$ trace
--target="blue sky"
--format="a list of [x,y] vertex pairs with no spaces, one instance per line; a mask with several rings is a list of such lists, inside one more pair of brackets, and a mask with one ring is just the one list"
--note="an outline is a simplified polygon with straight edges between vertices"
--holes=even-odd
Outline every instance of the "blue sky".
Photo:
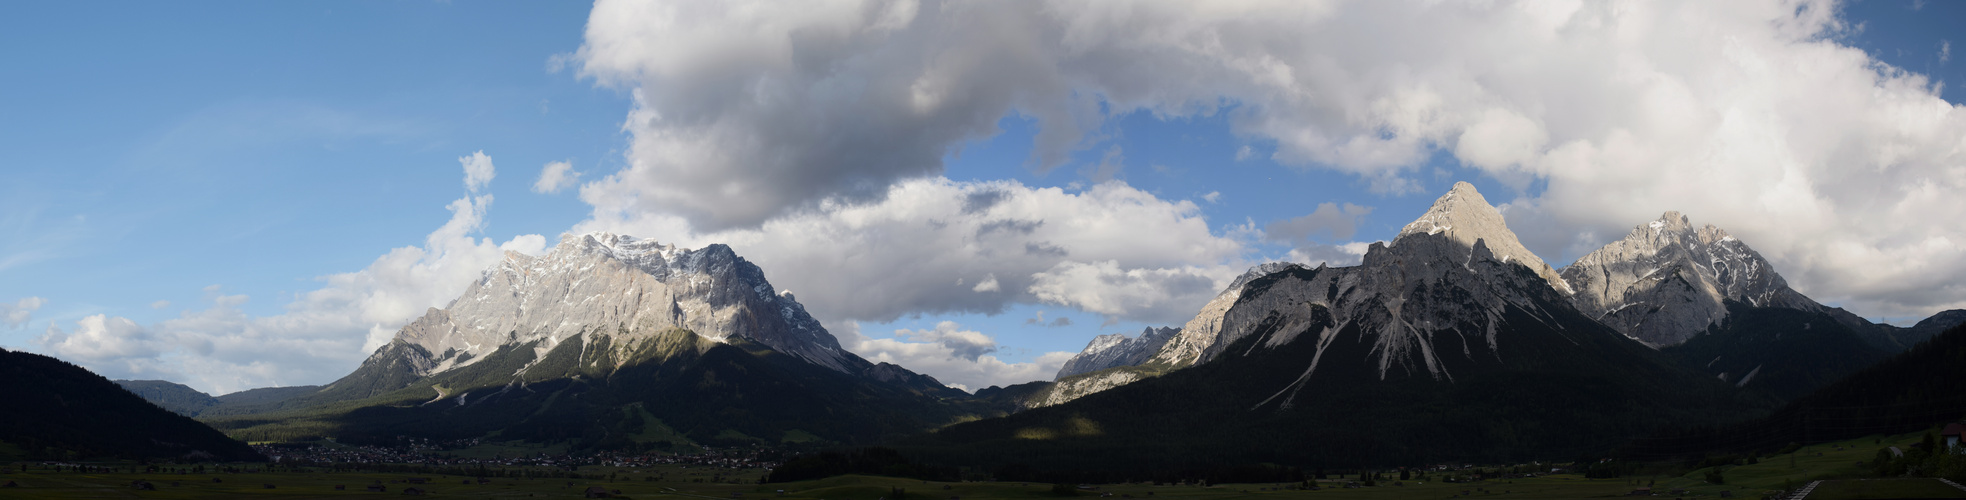
[[[1406,19],[1395,26],[1437,32],[1359,38],[1343,29],[1313,29],[1303,43],[1360,49],[1316,54],[1278,45],[1287,31],[1240,48],[1273,61],[1340,60],[1355,70],[1309,77],[1316,68],[1292,65],[1300,84],[1217,75],[1245,52],[1159,58],[1122,31],[1055,55],[1015,60],[1017,40],[964,29],[938,29],[916,11],[870,6],[863,36],[788,43],[785,34],[751,33],[728,11],[692,21],[646,20],[573,2],[216,2],[185,5],[135,2],[17,5],[0,23],[9,92],[0,93],[0,347],[55,354],[115,377],[170,378],[220,393],[259,385],[323,383],[353,368],[378,327],[409,319],[378,311],[427,306],[415,298],[373,307],[385,298],[436,292],[373,285],[353,305],[304,300],[310,292],[338,288],[325,276],[385,274],[378,258],[406,246],[437,253],[433,233],[457,216],[447,206],[457,200],[491,196],[481,219],[466,225],[484,248],[595,228],[703,244],[726,236],[837,331],[851,327],[867,338],[934,344],[898,331],[947,327],[988,334],[1007,367],[980,367],[978,359],[934,359],[934,345],[886,354],[903,364],[974,388],[1044,373],[1095,335],[1177,323],[1214,290],[1153,301],[1151,308],[1106,306],[1100,300],[1129,297],[1102,289],[1011,290],[1002,299],[909,303],[889,307],[829,306],[849,300],[823,287],[844,278],[792,267],[826,257],[770,224],[840,220],[822,201],[834,195],[849,205],[913,180],[946,179],[955,191],[1014,180],[1018,197],[1056,187],[1066,200],[1093,211],[1102,182],[1148,194],[1178,213],[1166,222],[1199,219],[1207,233],[1137,234],[1183,254],[1072,249],[1066,262],[1016,265],[975,262],[976,272],[1056,276],[1116,261],[1121,276],[1194,276],[1220,283],[1254,262],[1333,255],[1334,245],[1388,239],[1456,180],[1507,206],[1512,226],[1537,253],[1558,266],[1669,208],[1721,225],[1770,256],[1793,284],[1812,296],[1873,318],[1907,322],[1966,302],[1966,292],[1905,278],[1966,268],[1954,230],[1864,223],[1878,214],[1957,209],[1907,186],[1961,182],[1962,154],[1943,149],[1958,142],[1966,68],[1950,54],[1966,4],[1858,1],[1826,18],[1774,12],[1808,32],[1784,33],[1749,7],[1711,17],[1739,21],[1742,47],[1676,47],[1668,39],[1598,58],[1581,50],[1547,54],[1579,61],[1643,55],[1658,74],[1684,83],[1636,111],[1605,105],[1626,83],[1592,71],[1466,54],[1460,70],[1431,75],[1446,62],[1412,54],[1435,41],[1482,33],[1488,17],[1353,6],[1337,10],[1362,25]],[[674,143],[677,134],[765,140],[767,150],[807,162],[746,175],[817,181],[818,191],[795,186],[728,214],[679,187],[635,179],[693,171],[668,159],[726,146]],[[1764,142],[1718,118],[1700,156],[1618,154],[1619,136],[1656,150],[1690,139],[1646,130],[1656,122],[1772,113],[1770,123],[1831,122]],[[1469,140],[1491,122],[1408,122],[1400,106],[1428,106],[1429,116],[1526,116],[1539,133],[1524,152],[1483,150]],[[880,82],[944,75],[969,101],[941,93],[928,115],[882,114]],[[866,128],[875,137],[856,152],[775,140],[773,119],[746,121],[751,114],[794,122],[810,109],[818,130]],[[1779,62],[1785,53],[1856,49],[1858,60],[1761,75],[1741,52]],[[787,104],[730,100],[715,86],[726,81],[781,81]],[[746,59],[786,42],[799,57],[834,57],[835,70],[814,76],[770,58]],[[1278,239],[1271,224],[1315,213],[1322,203],[1361,210],[1335,212],[1295,242]],[[479,193],[466,188],[459,158],[482,152],[496,164],[496,177]],[[255,350],[227,346],[303,337],[301,353],[255,364]],[[547,163],[565,161],[582,177],[558,193],[533,189]],[[1896,103],[1928,111],[1857,115],[1888,88]],[[1685,185],[1726,185],[1758,204],[1720,202]],[[1607,179],[1606,173],[1660,165],[1653,185]],[[1837,176],[1869,168],[1880,180],[1863,192],[1837,185]],[[780,25],[833,18],[824,8],[784,9]],[[1849,106],[1784,116],[1782,102],[1850,102]],[[282,331],[307,314],[363,317]],[[1054,19],[1014,12],[1041,40]],[[1564,101],[1565,77],[1602,92]],[[1849,232],[1850,243],[1811,244],[1807,236]],[[920,61],[985,61],[970,73]],[[1053,225],[1089,213],[1067,209],[1039,218]],[[881,134],[926,130],[887,149]],[[939,162],[903,155],[909,148],[943,152]],[[1810,138],[1848,145],[1830,152],[1811,149]],[[1159,29],[1152,16],[1115,18]],[[1039,146],[1065,136],[1062,153]],[[1067,328],[1030,324],[1070,318]]]

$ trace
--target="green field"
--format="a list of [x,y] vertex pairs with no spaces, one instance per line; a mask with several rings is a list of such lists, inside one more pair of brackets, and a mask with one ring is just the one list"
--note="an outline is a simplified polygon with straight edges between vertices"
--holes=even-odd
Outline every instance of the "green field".
[[[97,499],[129,498],[136,499],[261,498],[280,499],[344,498],[379,495],[365,488],[378,483],[388,488],[382,495],[402,496],[406,487],[424,490],[427,496],[453,498],[581,498],[588,487],[599,486],[631,498],[701,498],[732,499],[734,493],[749,498],[764,498],[757,480],[765,473],[759,469],[739,470],[702,467],[664,466],[639,468],[583,467],[577,472],[584,476],[613,474],[614,479],[490,478],[490,484],[479,485],[472,477],[429,474],[352,472],[266,472],[189,474],[52,472],[30,464],[28,472],[21,472],[17,463],[0,472],[0,485],[13,480],[20,486],[0,489],[0,498]],[[156,491],[139,491],[131,487],[135,480],[145,480],[156,486]],[[742,484],[715,483],[710,480],[717,477]],[[412,478],[428,478],[427,484],[412,484]],[[662,481],[648,481],[648,477],[660,477]],[[345,486],[345,490],[334,490],[335,485]],[[108,464],[127,468],[130,464]]]
[[[389,489],[380,495],[402,496],[405,487],[421,488],[431,497],[460,498],[580,498],[591,485],[619,491],[625,498],[837,500],[889,500],[896,487],[905,490],[901,500],[986,499],[1061,499],[1048,484],[1001,482],[944,483],[871,476],[845,476],[805,482],[757,485],[755,471],[749,474],[747,484],[691,483],[713,472],[701,468],[657,467],[642,469],[604,469],[617,474],[617,479],[493,479],[490,484],[459,484],[470,478],[438,475],[358,473],[302,473],[296,472],[176,475],[114,473],[88,474],[35,471],[0,474],[0,482],[17,481],[22,487],[0,489],[0,498],[94,499],[109,498],[152,499],[241,498],[296,499],[378,496],[364,488],[379,481]],[[1290,488],[1291,484],[1231,484],[1208,486],[1097,485],[1076,495],[1083,498],[1198,500],[1327,498],[1332,499],[1380,499],[1476,497],[1502,499],[1562,499],[1623,497],[1634,488],[1633,479],[1585,479],[1574,474],[1460,484],[1408,481],[1405,485],[1347,489],[1340,482],[1326,481],[1315,492]],[[1962,492],[1930,479],[1827,482],[1810,499],[1921,498],[1963,498]],[[1762,492],[1753,487],[1700,488],[1685,497],[1716,498],[1721,489],[1732,489],[1736,498],[1761,498]],[[129,486],[134,479],[145,479],[158,486],[156,491],[136,491]],[[430,478],[429,484],[408,484],[415,477]],[[644,481],[650,475],[665,475],[664,481]]]
[[[945,483],[871,476],[845,476],[805,482],[757,485],[758,470],[738,474],[743,484],[692,483],[713,473],[730,474],[729,470],[671,467],[633,469],[583,468],[583,475],[591,470],[617,473],[617,479],[525,479],[495,478],[489,485],[460,484],[466,477],[419,474],[339,473],[305,473],[297,472],[181,475],[113,473],[109,474],[58,473],[34,470],[22,474],[17,467],[0,476],[0,482],[17,481],[21,487],[0,489],[0,497],[65,499],[132,498],[177,499],[210,498],[343,498],[378,495],[363,488],[378,481],[389,488],[385,495],[400,496],[405,487],[423,488],[431,497],[466,498],[580,498],[590,485],[621,491],[623,497],[689,499],[876,500],[892,496],[895,487],[905,490],[901,500],[990,499],[1059,499],[1049,484],[1002,482]],[[1590,480],[1569,474],[1529,479],[1459,484],[1410,481],[1401,486],[1344,489],[1341,482],[1324,482],[1320,491],[1286,489],[1292,484],[1235,484],[1208,486],[1097,485],[1097,490],[1080,490],[1077,496],[1090,499],[1111,493],[1111,498],[1191,500],[1261,498],[1391,499],[1396,498],[1450,498],[1466,492],[1483,498],[1550,499],[1620,496],[1632,489],[1626,479]],[[129,486],[137,478],[155,483],[157,491],[136,491]],[[404,482],[413,477],[431,478],[429,484],[415,485]],[[651,475],[664,477],[663,481],[645,481]],[[344,485],[348,490],[336,491],[333,485]]]
[[[1858,463],[1873,460],[1879,449],[1891,446],[1907,449],[1922,437],[1923,432],[1887,437],[1871,437],[1805,446],[1793,453],[1760,458],[1757,464],[1720,467],[1725,485],[1713,485],[1704,480],[1709,469],[1698,469],[1676,477],[1657,478],[1654,490],[1664,493],[1683,488],[1693,495],[1713,496],[1722,490],[1733,489],[1736,496],[1759,498],[1762,494],[1801,487],[1811,481],[1866,478],[1871,477],[1870,467]],[[1835,483],[1825,483],[1809,499],[1828,498],[1826,488]],[[1875,498],[1922,498],[1918,497],[1870,497]]]
[[[461,484],[470,477],[427,474],[352,472],[275,472],[164,474],[54,472],[31,464],[25,473],[14,463],[0,471],[0,483],[17,482],[18,488],[0,488],[0,498],[155,498],[159,499],[226,498],[341,498],[378,495],[364,489],[373,483],[387,486],[387,495],[402,495],[405,487],[422,488],[428,496],[454,498],[581,498],[588,488],[596,485],[629,498],[756,500],[961,500],[1061,498],[1050,484],[1006,482],[931,482],[908,479],[854,475],[791,483],[758,484],[764,470],[670,465],[640,468],[584,466],[576,472],[585,479],[491,478],[490,484]],[[1966,498],[1966,493],[1929,479],[1867,480],[1869,468],[1858,465],[1886,446],[1908,447],[1921,433],[1881,438],[1868,438],[1806,446],[1791,454],[1764,457],[1754,464],[1721,467],[1724,484],[1707,483],[1705,468],[1674,476],[1639,476],[1590,480],[1574,474],[1447,484],[1431,478],[1362,488],[1344,488],[1342,480],[1319,482],[1320,490],[1297,489],[1294,483],[1195,486],[1135,484],[1093,485],[1075,492],[1084,498],[1197,500],[1326,498],[1337,499],[1461,498],[1558,499],[1622,497],[1644,485],[1666,498],[1717,498],[1725,491],[1735,498],[1758,498],[1816,480],[1826,480],[1809,499]],[[138,478],[152,482],[157,491],[137,491],[130,486]],[[410,478],[429,478],[428,484],[410,484]],[[130,464],[96,464],[129,469]],[[904,490],[901,499],[892,498],[896,489]],[[499,451],[539,452],[538,448]]]
[[1807,499],[1811,500],[1919,499],[1966,499],[1966,492],[1934,479],[1872,479],[1868,480],[1849,480],[1827,481],[1818,487]]

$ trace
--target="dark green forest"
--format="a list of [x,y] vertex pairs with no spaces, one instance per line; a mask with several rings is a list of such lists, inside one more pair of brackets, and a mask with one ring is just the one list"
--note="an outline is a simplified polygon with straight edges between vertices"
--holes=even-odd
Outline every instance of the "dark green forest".
[[670,330],[624,351],[614,349],[613,336],[598,335],[591,345],[583,345],[585,336],[570,337],[534,363],[534,344],[508,345],[475,364],[375,396],[352,400],[333,399],[346,381],[360,387],[383,386],[352,375],[311,396],[269,404],[264,412],[213,417],[206,420],[216,427],[250,439],[301,441],[331,437],[349,443],[390,442],[401,434],[444,440],[486,437],[546,443],[570,443],[578,450],[645,451],[684,451],[699,445],[729,446],[758,445],[805,447],[876,444],[962,420],[1007,414],[1007,407],[974,398],[949,399],[913,390],[906,382],[875,383],[791,357],[738,337],[723,343],[708,341],[687,330]]
[[1764,417],[1729,424],[1679,427],[1636,440],[1622,449],[1619,455],[1644,459],[1667,459],[1704,454],[1763,452],[1781,448],[1791,443],[1810,443],[1923,430],[1937,423],[1966,418],[1966,347],[1966,325],[1954,327],[1920,344],[1784,405]]
[[51,357],[0,349],[0,401],[5,401],[5,410],[0,412],[0,450],[9,448],[21,458],[39,460],[70,460],[83,458],[221,460],[257,460],[262,458],[248,446],[190,418],[160,408],[106,378],[75,365]]
[[[1577,317],[1565,318],[1572,334],[1547,326],[1525,311],[1511,310],[1507,320],[1517,327],[1507,339],[1516,348],[1509,357],[1484,355],[1485,345],[1468,345],[1478,353],[1465,364],[1449,366],[1452,382],[1421,376],[1379,378],[1363,334],[1343,330],[1289,407],[1263,403],[1299,374],[1316,355],[1314,342],[1295,342],[1245,357],[1218,360],[1096,394],[1059,406],[1035,409],[1006,417],[952,426],[896,445],[903,453],[930,464],[961,464],[996,469],[1053,471],[1071,477],[1120,479],[1124,476],[1214,469],[1226,464],[1280,464],[1311,469],[1425,465],[1453,461],[1520,463],[1532,460],[1561,461],[1607,450],[1680,421],[1722,422],[1750,417],[1774,402],[1666,362],[1660,354]],[[1252,334],[1225,352],[1245,352],[1265,339]]]

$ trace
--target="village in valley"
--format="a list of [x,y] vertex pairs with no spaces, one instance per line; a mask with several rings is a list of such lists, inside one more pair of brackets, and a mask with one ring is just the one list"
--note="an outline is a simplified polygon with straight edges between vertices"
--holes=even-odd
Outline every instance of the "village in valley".
[[669,454],[599,453],[470,458],[466,455],[507,453],[481,443],[455,442],[398,447],[255,445],[271,461],[262,463],[20,462],[0,471],[0,498],[344,498],[376,494],[465,498],[653,498],[735,500],[979,500],[1077,497],[1128,499],[1384,499],[1427,498],[1562,499],[1633,496],[1683,498],[1796,498],[1778,494],[1807,490],[1810,499],[1866,499],[1884,491],[1898,498],[1954,498],[1965,489],[1943,479],[1873,479],[1878,453],[1966,456],[1960,435],[1966,423],[1955,423],[1923,433],[1873,437],[1805,446],[1770,456],[1716,457],[1690,470],[1686,464],[1620,464],[1608,459],[1586,463],[1533,463],[1502,465],[1448,464],[1401,469],[1327,471],[1293,482],[1211,484],[1201,480],[1088,484],[998,481],[982,476],[957,482],[864,475],[850,475],[791,482],[767,482],[776,457],[788,456],[785,450],[756,447]]

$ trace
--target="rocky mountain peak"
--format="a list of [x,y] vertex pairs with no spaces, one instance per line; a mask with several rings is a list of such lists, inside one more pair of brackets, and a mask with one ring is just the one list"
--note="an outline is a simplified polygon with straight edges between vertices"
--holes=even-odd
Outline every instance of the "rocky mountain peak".
[[1238,277],[1227,287],[1203,306],[1197,314],[1159,347],[1159,352],[1152,354],[1145,362],[1181,367],[1192,365],[1201,359],[1203,352],[1217,341],[1224,315],[1239,299],[1243,290],[1251,281],[1278,272],[1301,267],[1297,264],[1286,262],[1273,262],[1253,266]]
[[1418,235],[1441,236],[1466,248],[1475,248],[1477,241],[1485,242],[1488,251],[1503,262],[1512,262],[1528,267],[1549,282],[1552,287],[1565,293],[1572,293],[1571,288],[1553,268],[1523,246],[1506,224],[1504,217],[1469,183],[1457,182],[1449,192],[1438,198],[1427,212],[1413,222],[1406,225],[1395,239],[1393,246]]
[[599,232],[566,236],[546,254],[536,257],[512,253],[443,309],[435,309],[401,329],[396,340],[421,348],[430,358],[414,361],[417,373],[429,375],[465,366],[504,346],[530,344],[541,355],[571,337],[582,335],[611,335],[618,347],[672,329],[684,329],[718,342],[738,336],[822,366],[849,373],[863,371],[867,363],[847,352],[789,293],[777,293],[759,268],[720,243],[693,250],[627,235]]
[[1576,289],[1571,301],[1580,310],[1632,338],[1654,346],[1676,345],[1722,321],[1728,314],[1724,302],[1731,300],[1757,307],[1779,307],[1821,312],[1826,308],[1790,288],[1761,255],[1713,224],[1695,228],[1688,217],[1669,210],[1657,219],[1634,227],[1624,239],[1608,244],[1562,269],[1561,276]]
[[[1656,232],[1677,232],[1691,229],[1690,219],[1684,215],[1676,211],[1666,211],[1656,220],[1648,223],[1647,226]],[[1706,227],[1716,229],[1714,226],[1709,225]]]
[[[1522,246],[1501,215],[1470,184],[1458,183],[1388,244],[1371,244],[1358,266],[1306,268],[1292,265],[1272,269],[1223,295],[1231,299],[1210,303],[1162,353],[1173,366],[1237,361],[1270,352],[1295,351],[1305,365],[1295,380],[1284,384],[1255,407],[1289,408],[1312,377],[1333,372],[1379,380],[1414,379],[1451,383],[1466,375],[1546,362],[1547,353],[1593,345],[1622,349],[1611,332],[1579,315],[1569,304],[1567,284],[1541,259]],[[1208,333],[1206,342],[1188,341],[1191,332]],[[1184,355],[1196,345],[1202,346],[1198,355]]]
[[1181,329],[1147,327],[1139,336],[1130,338],[1123,334],[1116,333],[1097,336],[1079,353],[1073,356],[1062,367],[1054,379],[1061,379],[1074,375],[1121,366],[1136,366],[1146,362],[1180,333]]

